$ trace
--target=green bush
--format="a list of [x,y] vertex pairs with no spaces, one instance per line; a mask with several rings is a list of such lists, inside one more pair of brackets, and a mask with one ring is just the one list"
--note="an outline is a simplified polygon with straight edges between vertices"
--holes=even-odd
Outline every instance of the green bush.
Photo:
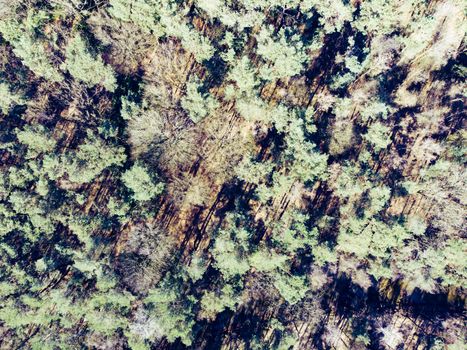
[[123,164],[126,159],[125,151],[123,147],[117,147],[107,144],[92,132],[88,130],[87,137],[84,142],[84,143],[79,146],[77,151],[67,156],[64,160],[69,179],[73,182],[82,183],[87,183],[91,181],[105,169],[114,165],[118,166]]
[[17,130],[17,137],[20,143],[24,144],[28,147],[27,158],[33,158],[38,156],[39,154],[51,152],[56,146],[56,141],[52,138],[50,133],[41,125],[35,126],[27,126],[22,130]]
[[18,94],[11,92],[9,86],[5,83],[0,83],[0,111],[4,114],[8,114],[9,110],[15,105],[24,103],[24,101],[23,97]]
[[258,46],[257,53],[269,63],[261,68],[261,76],[265,79],[270,80],[291,77],[300,73],[305,65],[308,61],[308,57],[298,35],[294,35],[287,38],[283,28],[277,34],[277,38],[273,33],[273,28],[269,27],[264,27],[259,33],[257,37]]
[[43,42],[35,37],[35,31],[42,21],[43,20],[37,21],[31,20],[35,16],[30,16],[30,24],[26,23],[21,23],[15,20],[0,20],[0,32],[3,36],[13,47],[13,51],[22,61],[30,69],[39,76],[51,81],[56,82],[62,81],[63,77],[60,72],[56,69],[50,61]]
[[198,122],[218,108],[219,102],[213,97],[208,93],[200,93],[201,84],[198,79],[192,79],[187,82],[186,89],[186,95],[182,98],[181,103],[182,107],[187,111],[190,118],[194,123]]
[[362,137],[366,140],[372,145],[376,152],[380,151],[384,149],[391,143],[390,134],[390,128],[386,126],[379,122],[374,122],[376,123],[371,124],[369,128],[367,133]]
[[160,182],[156,183],[149,174],[147,169],[143,166],[139,164],[134,164],[131,168],[122,174],[122,180],[126,187],[132,191],[132,197],[137,201],[147,201],[152,199],[163,192],[164,184]]
[[85,83],[88,87],[93,87],[97,85],[102,85],[108,90],[112,92],[116,89],[116,80],[115,75],[111,67],[103,63],[102,58],[98,56],[94,57],[88,50],[85,40],[79,35],[76,35],[68,44],[66,50],[66,60],[63,68],[68,70],[74,78]]

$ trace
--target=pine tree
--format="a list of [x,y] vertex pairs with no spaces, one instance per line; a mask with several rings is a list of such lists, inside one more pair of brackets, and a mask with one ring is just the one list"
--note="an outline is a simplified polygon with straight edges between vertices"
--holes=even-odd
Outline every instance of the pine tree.
[[272,27],[265,27],[258,33],[257,38],[258,47],[257,54],[264,58],[268,63],[261,68],[261,75],[263,79],[270,80],[291,77],[300,73],[308,60],[304,47],[298,35],[294,35],[287,37],[283,28],[274,36]]
[[136,163],[128,170],[122,174],[122,180],[126,187],[130,189],[133,193],[132,196],[134,200],[141,201],[147,201],[152,199],[156,196],[162,193],[164,188],[164,184],[160,182],[156,183],[154,181],[149,174],[146,168],[140,164]]
[[98,56],[94,57],[88,50],[88,46],[80,34],[78,35],[71,39],[66,48],[66,60],[63,66],[63,69],[67,69],[74,78],[85,83],[88,87],[93,87],[99,84],[103,86],[108,90],[112,92],[116,89],[116,80],[115,75],[111,67],[104,64],[102,58]]
[[197,79],[192,79],[187,82],[186,89],[186,96],[182,98],[181,103],[182,107],[187,111],[190,118],[194,123],[198,123],[200,121],[208,115],[214,112],[219,106],[218,101],[208,93],[201,93],[201,82]]
[[20,94],[14,93],[10,90],[9,86],[5,83],[0,83],[0,111],[4,114],[8,114],[11,108],[15,106],[16,105],[25,103],[23,98]]
[[376,152],[378,152],[384,149],[391,143],[390,134],[390,128],[378,122],[374,122],[376,123],[371,124],[369,128],[367,133],[363,136],[365,140],[367,140],[373,147]]
[[86,140],[85,138],[84,143],[79,146],[77,151],[67,156],[64,161],[66,172],[71,182],[86,183],[91,181],[105,169],[113,165],[118,166],[124,163],[126,158],[124,150],[122,147],[115,147],[106,143],[92,132],[88,129]]
[[5,39],[13,46],[13,51],[22,61],[30,69],[38,76],[54,82],[59,82],[63,80],[63,77],[56,68],[52,65],[44,47],[44,43],[35,37],[35,30],[40,30],[44,21],[48,16],[42,11],[35,12],[31,11],[28,14],[26,21],[22,23],[14,19],[6,19],[0,20],[0,32]]

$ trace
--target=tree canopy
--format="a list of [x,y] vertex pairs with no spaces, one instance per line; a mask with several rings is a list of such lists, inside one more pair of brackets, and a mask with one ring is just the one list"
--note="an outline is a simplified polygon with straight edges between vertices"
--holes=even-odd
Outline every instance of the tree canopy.
[[165,349],[236,349],[243,350],[374,349],[465,350],[466,224],[465,78],[466,74],[465,4],[459,0],[422,1],[418,0],[191,0],[14,0],[0,2],[0,349]]

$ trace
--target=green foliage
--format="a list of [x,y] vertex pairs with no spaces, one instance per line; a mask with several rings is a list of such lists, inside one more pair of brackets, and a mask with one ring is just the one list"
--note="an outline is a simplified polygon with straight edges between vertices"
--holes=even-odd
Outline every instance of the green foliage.
[[195,282],[201,279],[203,276],[205,272],[207,267],[206,264],[205,259],[198,257],[194,256],[196,257],[193,257],[189,265],[186,269],[187,272],[192,281]]
[[305,183],[314,181],[319,178],[326,178],[327,162],[328,156],[317,151],[315,145],[309,142],[304,141],[302,142],[291,142],[289,147],[285,153],[285,157],[290,157],[293,161],[291,168],[291,173],[300,181]]
[[89,51],[85,40],[79,35],[77,35],[69,42],[66,48],[66,60],[63,66],[63,69],[67,69],[74,78],[85,83],[88,87],[93,87],[97,85],[102,85],[108,90],[112,92],[116,89],[116,79],[113,71],[111,67],[104,64],[102,58],[98,56],[94,57]]
[[330,33],[337,32],[341,31],[345,23],[351,21],[352,17],[352,12],[350,6],[343,1],[339,0],[334,1],[332,0],[327,1],[311,0],[306,0],[299,3],[304,11],[308,11],[312,9],[316,10],[320,17],[319,20],[320,24],[324,26],[323,27],[325,33]]
[[441,280],[441,285],[445,287],[461,285],[465,284],[467,280],[467,264],[463,258],[467,247],[466,241],[454,239],[448,239],[439,249],[435,250],[430,249],[425,253],[429,262],[428,264],[431,268],[431,273],[434,279],[438,279]]
[[182,22],[172,22],[167,25],[167,34],[180,38],[181,42],[183,46],[187,51],[192,52],[197,62],[201,63],[208,60],[212,57],[214,53],[214,49],[210,41],[204,36],[188,26]]
[[[462,57],[464,10],[460,0],[424,1],[239,0],[235,1],[112,0],[101,2],[53,0],[48,1],[14,1],[0,8],[0,284],[1,347],[16,349],[149,349],[157,347],[209,348],[216,345],[266,350],[309,346],[311,338],[330,348],[398,347],[407,334],[420,338],[420,346],[462,348],[462,320],[450,311],[462,309],[463,287],[467,282],[465,227],[466,186],[464,137],[461,108],[464,101]],[[407,301],[413,291],[421,291],[424,299],[450,303],[442,317],[430,308],[430,323],[436,336],[423,337],[426,305],[419,305],[421,322],[416,333],[409,322],[400,327],[388,308],[367,307],[376,292],[378,300],[396,300],[400,311],[407,314]],[[358,313],[341,310],[345,298],[358,299]]]
[[185,13],[189,9],[178,9],[172,1],[142,0],[131,0],[130,2],[119,0],[111,0],[110,5],[109,12],[112,17],[125,22],[130,22],[136,25],[144,33],[153,35],[158,38],[164,36],[170,36],[179,38],[184,48],[188,51],[194,54],[195,59],[200,63],[211,58],[214,53],[214,49],[208,38],[207,38],[187,24],[185,20],[181,14]]
[[112,0],[109,2],[110,6],[108,10],[111,16],[125,22],[131,22],[138,26],[144,33],[150,33],[158,37],[164,35],[164,30],[158,20],[158,15],[157,11],[159,6],[160,6],[158,1],[150,0],[133,0],[129,1],[119,0]]
[[352,25],[359,30],[366,33],[386,35],[391,33],[395,29],[398,19],[398,11],[395,3],[390,2],[383,0],[373,0],[369,1],[366,1],[361,7],[360,15],[356,22]]
[[359,343],[364,344],[362,345],[368,346],[371,342],[370,338],[365,334],[366,335],[359,334],[355,339],[356,342]]
[[384,149],[391,143],[390,134],[390,129],[386,126],[378,122],[377,122],[370,125],[367,133],[362,137],[369,142],[377,152]]
[[226,280],[228,280],[236,276],[243,276],[250,268],[249,262],[245,259],[247,255],[247,238],[249,234],[244,228],[233,228],[228,230],[221,230],[217,236],[212,250],[212,254],[215,260],[215,266],[222,274]]
[[105,169],[113,165],[117,166],[122,165],[126,158],[123,147],[115,147],[104,143],[104,141],[88,130],[87,137],[82,145],[80,145],[74,155],[68,158],[66,171],[71,182],[86,183],[91,181]]
[[291,219],[291,223],[285,221],[275,227],[272,239],[279,247],[290,254],[295,253],[300,249],[305,249],[307,246],[312,247],[317,244],[317,240],[318,232],[316,228],[310,229],[306,226],[307,216],[298,212],[290,213]]
[[177,294],[175,290],[167,287],[160,287],[149,291],[148,296],[144,299],[144,303],[148,306],[148,311],[152,316],[156,318],[160,328],[169,341],[172,342],[179,338],[183,344],[189,346],[192,342],[192,336],[191,329],[194,324],[194,320],[192,319],[190,303],[188,300],[183,300],[181,295]]
[[371,189],[369,193],[370,203],[370,210],[372,213],[376,213],[383,209],[390,197],[391,192],[389,188],[385,186],[381,186],[383,187],[376,187]]
[[188,81],[186,85],[186,95],[182,98],[181,103],[182,107],[187,111],[190,118],[194,123],[197,123],[203,119],[203,118],[212,113],[219,107],[218,101],[208,93],[201,93],[200,91],[201,87],[199,79],[193,79]]
[[216,315],[221,312],[227,308],[234,310],[236,305],[239,301],[239,298],[235,296],[235,293],[231,285],[227,284],[222,289],[219,293],[208,291],[204,293],[201,299],[201,314],[203,318],[206,318],[211,320],[215,319]]
[[461,339],[457,339],[454,343],[450,344],[447,345],[447,349],[450,350],[461,350],[465,348],[466,344],[466,342],[465,341]]
[[304,47],[298,35],[287,36],[283,28],[274,36],[272,27],[266,27],[261,29],[257,36],[257,53],[270,63],[261,68],[261,74],[262,78],[268,80],[291,77],[300,73],[308,60]]
[[420,236],[424,234],[427,228],[426,222],[421,218],[416,216],[410,216],[407,221],[406,226],[409,231],[414,235],[416,236]]
[[48,17],[44,12],[40,11],[36,13],[30,11],[26,21],[22,23],[13,19],[6,19],[0,20],[0,32],[5,39],[13,46],[13,52],[22,60],[23,64],[29,68],[37,75],[51,81],[56,82],[62,81],[63,77],[53,65],[48,56],[43,42],[35,37],[35,30],[39,30],[43,20]]
[[12,107],[19,104],[23,104],[24,101],[22,96],[18,94],[11,92],[9,86],[5,83],[0,83],[0,111],[4,114],[8,114],[8,113]]
[[259,84],[258,78],[253,68],[250,60],[246,56],[242,56],[238,61],[233,62],[233,66],[231,70],[228,75],[227,79],[235,82],[237,89],[235,89],[235,94],[241,95],[242,94],[248,95],[254,93]]
[[280,342],[274,349],[281,350],[289,350],[291,347],[292,349],[294,345],[297,344],[297,339],[294,335],[290,334],[287,334],[282,336]]
[[331,250],[330,248],[325,245],[317,245],[313,247],[312,252],[314,259],[315,263],[319,266],[321,267],[327,264],[329,264],[336,263],[337,259],[337,256],[335,251]]
[[339,233],[337,250],[343,253],[352,255],[369,266],[368,273],[377,280],[382,277],[391,278],[393,273],[389,266],[391,259],[396,258],[391,253],[400,249],[404,246],[404,241],[411,236],[404,227],[397,224],[390,226],[382,222],[375,219],[368,220],[350,219],[342,226]]
[[147,201],[152,199],[156,196],[162,193],[165,185],[161,182],[155,183],[148,172],[146,168],[140,164],[136,163],[132,167],[122,174],[122,180],[126,187],[132,191],[132,197],[137,201]]
[[129,204],[122,201],[123,200],[118,200],[114,198],[110,198],[108,203],[107,206],[111,215],[116,215],[123,224],[129,220],[128,216],[130,209]]
[[360,111],[360,115],[363,121],[366,122],[372,119],[374,120],[379,118],[386,119],[391,111],[390,107],[386,104],[380,101],[375,100],[369,102],[365,104],[363,109],[364,110]]
[[288,260],[287,256],[269,252],[265,248],[259,250],[252,254],[249,258],[249,264],[258,271],[263,272],[271,272],[277,269],[284,269],[284,263]]
[[236,174],[241,180],[249,182],[257,185],[264,181],[272,171],[274,166],[271,162],[255,162],[248,158],[244,158],[243,160],[236,169]]
[[271,123],[272,119],[272,112],[268,108],[268,107],[262,99],[253,97],[254,98],[250,98],[240,99],[236,101],[236,108],[242,117],[249,121],[259,121]]
[[227,4],[222,0],[197,0],[196,2],[197,6],[203,10],[212,20],[217,19],[221,21],[223,25],[230,27],[236,27],[240,31],[247,27],[252,27],[256,23],[260,23],[264,15],[258,11],[247,11],[241,12],[230,10],[232,9],[228,6],[233,4]]
[[37,126],[27,126],[22,130],[17,130],[17,137],[20,143],[26,145],[28,149],[26,157],[29,158],[36,158],[39,154],[51,152],[56,146],[56,141],[52,138],[50,134],[41,124]]
[[305,295],[309,289],[306,279],[303,277],[286,274],[276,274],[274,280],[274,285],[277,289],[282,297],[290,304],[294,304],[300,301]]

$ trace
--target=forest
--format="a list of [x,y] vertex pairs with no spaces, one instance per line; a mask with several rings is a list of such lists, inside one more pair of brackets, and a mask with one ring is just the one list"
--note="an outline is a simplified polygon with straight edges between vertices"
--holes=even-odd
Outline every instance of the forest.
[[465,112],[467,64],[466,3],[461,0],[0,0],[0,349],[62,350],[365,350],[466,350],[467,226],[466,118]]

